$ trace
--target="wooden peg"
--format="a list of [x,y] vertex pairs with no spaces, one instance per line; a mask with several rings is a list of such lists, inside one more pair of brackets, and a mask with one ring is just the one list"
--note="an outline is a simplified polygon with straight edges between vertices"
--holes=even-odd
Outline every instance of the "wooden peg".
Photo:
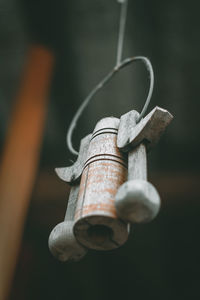
[[117,146],[123,151],[129,151],[128,156],[128,181],[121,186],[118,191],[115,198],[115,204],[118,215],[124,220],[131,223],[149,222],[157,215],[160,207],[160,198],[158,193],[151,183],[147,182],[147,170],[146,151],[146,147],[149,149],[156,143],[167,126],[171,121],[173,117],[169,112],[161,108],[156,107],[143,119],[137,124],[137,120],[139,115],[137,111],[131,111],[121,117],[120,122],[117,141]]
[[52,254],[58,259],[62,261],[66,261],[70,260],[77,261],[81,259],[87,252],[87,251],[76,239],[73,232],[74,221],[74,217],[76,206],[79,190],[79,185],[78,181],[82,173],[84,165],[85,159],[89,145],[91,134],[82,139],[80,147],[79,155],[77,160],[73,166],[64,168],[57,168],[56,172],[61,179],[69,183],[74,184],[71,188],[68,204],[65,217],[64,222],[58,224],[52,231],[49,237],[49,248]]
[[126,182],[119,188],[115,198],[115,205],[118,215],[124,220],[131,223],[141,223],[148,222],[155,218],[159,211],[160,207],[160,198],[158,193],[153,185],[147,181],[147,167],[146,152],[146,148],[144,144],[140,144],[140,145],[130,151],[128,155],[128,181]]
[[75,237],[73,232],[74,218],[75,208],[79,190],[79,184],[71,188],[70,194],[68,202],[68,205],[65,217],[64,222],[58,224],[52,231],[49,237],[49,248],[52,254],[59,260],[65,262],[70,260],[77,261],[81,259],[88,252],[83,246],[79,244]]

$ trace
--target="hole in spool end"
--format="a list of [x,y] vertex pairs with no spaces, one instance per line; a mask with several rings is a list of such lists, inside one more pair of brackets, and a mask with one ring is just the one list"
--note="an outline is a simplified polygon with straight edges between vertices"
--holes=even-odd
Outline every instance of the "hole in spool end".
[[112,229],[104,225],[96,225],[92,226],[87,230],[88,236],[91,242],[92,242],[98,245],[102,245],[101,244],[106,242],[109,241],[113,234]]

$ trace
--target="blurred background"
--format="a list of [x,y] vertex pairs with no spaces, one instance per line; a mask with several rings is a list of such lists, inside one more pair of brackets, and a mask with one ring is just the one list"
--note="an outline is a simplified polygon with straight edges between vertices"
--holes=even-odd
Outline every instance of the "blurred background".
[[[31,0],[0,0],[0,139],[1,149],[0,234],[2,239],[0,249],[0,280],[1,300],[7,298],[12,300],[69,299],[97,300],[120,299],[200,299],[200,254],[199,232],[200,226],[200,165],[199,118],[200,102],[198,98],[200,92],[199,83],[200,47],[199,35],[200,25],[199,13],[200,5],[199,1],[175,0],[161,1],[157,0],[130,0],[125,41],[124,56],[143,55],[149,57],[153,65],[155,74],[155,88],[149,111],[157,105],[167,109],[174,115],[174,119],[158,144],[148,156],[149,172],[149,180],[157,187],[162,199],[162,208],[158,217],[151,224],[134,226],[127,244],[117,250],[103,253],[92,251],[80,262],[64,264],[57,261],[50,254],[48,248],[48,237],[52,228],[64,218],[70,188],[55,175],[54,168],[68,166],[76,159],[66,148],[66,132],[74,114],[84,98],[94,86],[115,65],[119,15],[119,4],[114,0],[108,1],[86,0],[73,1]],[[77,149],[81,138],[92,131],[97,121],[104,116],[114,116],[118,117],[132,109],[141,110],[148,90],[148,77],[143,65],[137,63],[124,70],[102,91],[93,100],[81,118],[74,135],[73,141]]]

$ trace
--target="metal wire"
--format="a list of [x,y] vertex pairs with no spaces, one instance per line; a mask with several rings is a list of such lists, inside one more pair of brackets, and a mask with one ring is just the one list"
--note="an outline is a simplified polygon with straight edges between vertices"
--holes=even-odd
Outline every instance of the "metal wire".
[[137,123],[144,117],[152,96],[154,84],[154,74],[152,66],[150,61],[147,57],[139,56],[127,58],[122,61],[123,46],[124,42],[125,29],[127,14],[128,0],[118,0],[121,4],[120,24],[119,29],[119,34],[117,52],[117,58],[116,65],[94,88],[85,99],[79,108],[74,116],[68,129],[67,136],[66,140],[68,148],[72,154],[77,155],[79,154],[74,148],[72,142],[72,138],[73,132],[77,124],[78,120],[82,114],[84,110],[94,96],[122,69],[136,61],[142,61],[145,65],[149,73],[150,79],[150,83],[148,95],[143,108],[138,118]]
[[117,67],[120,63],[122,59],[123,48],[125,32],[126,24],[127,14],[128,4],[128,0],[119,1],[119,0],[117,1],[120,2],[122,4],[120,17],[119,34],[118,40],[117,55],[116,65]]
[[137,57],[127,58],[124,60],[103,78],[95,87],[85,99],[77,111],[69,127],[67,134],[67,145],[72,154],[78,155],[78,152],[73,148],[72,141],[72,135],[75,128],[78,120],[86,107],[89,103],[92,98],[96,95],[98,91],[102,89],[119,71],[129,65],[135,61],[142,61],[145,65],[149,73],[150,79],[150,85],[148,95],[145,104],[139,117],[137,121],[138,122],[142,119],[145,114],[151,98],[153,92],[154,82],[154,74],[152,66],[150,61],[147,57],[139,56],[135,56]]

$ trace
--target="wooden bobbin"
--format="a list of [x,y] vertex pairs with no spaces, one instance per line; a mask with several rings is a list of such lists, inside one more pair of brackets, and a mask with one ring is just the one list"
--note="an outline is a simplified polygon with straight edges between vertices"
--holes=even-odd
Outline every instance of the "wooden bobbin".
[[74,220],[75,220],[74,231],[75,236],[80,243],[89,248],[99,250],[110,250],[118,247],[125,243],[128,237],[128,225],[117,217],[114,203],[115,195],[118,189],[127,177],[127,155],[120,152],[116,146],[118,129],[119,123],[119,119],[111,117],[113,118],[105,118],[98,122],[93,133],[88,152],[81,180],[79,194],[77,202]]

